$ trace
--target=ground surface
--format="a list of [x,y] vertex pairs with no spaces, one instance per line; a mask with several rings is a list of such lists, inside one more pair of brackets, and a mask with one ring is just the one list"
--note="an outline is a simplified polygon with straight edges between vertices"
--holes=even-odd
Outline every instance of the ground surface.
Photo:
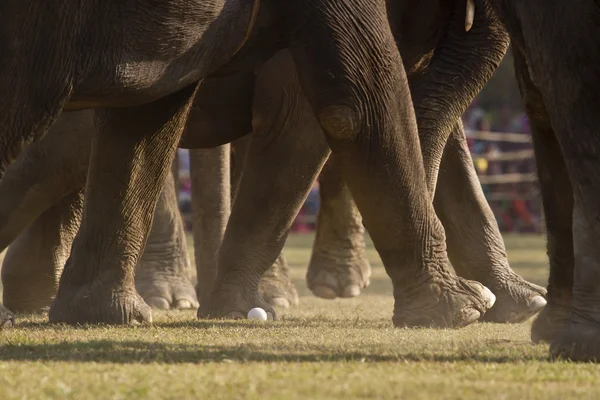
[[[529,323],[514,325],[477,324],[461,330],[446,331],[393,329],[390,321],[392,308],[391,287],[375,251],[369,251],[375,269],[370,286],[359,299],[327,301],[311,297],[303,282],[312,236],[290,237],[286,250],[301,297],[301,306],[281,314],[281,320],[273,323],[226,322],[197,322],[192,312],[154,312],[154,326],[131,328],[94,327],[72,328],[45,324],[45,317],[20,316],[16,330],[0,332],[0,399],[31,399],[46,398],[69,399],[236,399],[352,399],[361,398],[462,399],[471,397],[511,399],[575,399],[600,397],[600,365],[547,362],[547,346],[530,344]],[[509,255],[515,269],[529,280],[545,285],[547,269],[543,241],[540,237],[507,236]]]

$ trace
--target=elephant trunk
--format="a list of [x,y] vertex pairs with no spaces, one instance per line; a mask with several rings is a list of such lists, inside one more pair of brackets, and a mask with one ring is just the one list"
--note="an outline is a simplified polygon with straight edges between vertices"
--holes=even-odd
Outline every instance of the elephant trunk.
[[[438,171],[446,142],[457,121],[491,76],[502,60],[508,48],[509,42],[508,34],[487,1],[477,0],[456,0],[449,9],[445,10],[447,17],[445,26],[442,32],[430,63],[423,71],[411,78],[411,88],[426,171]],[[433,197],[438,173],[428,173],[427,179],[429,191]]]

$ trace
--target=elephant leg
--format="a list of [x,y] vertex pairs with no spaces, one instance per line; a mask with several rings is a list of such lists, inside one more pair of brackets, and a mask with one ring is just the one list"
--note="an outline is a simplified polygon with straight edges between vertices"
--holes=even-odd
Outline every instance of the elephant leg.
[[47,210],[61,202],[64,197],[80,190],[84,187],[89,164],[90,146],[93,127],[93,111],[81,111],[62,114],[45,137],[29,146],[15,162],[9,166],[0,183],[0,252],[5,249],[32,223]]
[[217,273],[217,256],[231,210],[230,145],[221,143],[230,143],[252,132],[252,101],[254,90],[254,72],[243,70],[237,72],[205,79],[196,96],[186,127],[182,141],[183,147],[190,147],[190,170],[192,185],[192,214],[195,258],[197,274],[196,292],[201,304],[206,300],[210,293]]
[[[234,198],[242,178],[243,162],[252,136],[248,135],[236,141],[234,148],[234,156],[230,159],[229,144],[215,148],[191,151],[192,171],[192,184],[194,211],[194,231],[198,278],[197,292],[200,299],[204,298],[210,294],[217,272],[217,256],[229,218],[231,198]],[[269,270],[263,276],[258,290],[269,305],[287,307],[298,302],[297,292],[291,280],[285,259],[282,254]]]
[[86,187],[82,222],[60,280],[58,292],[50,310],[49,316],[51,322],[129,324],[135,322],[151,321],[151,310],[135,289],[135,268],[142,254],[151,226],[157,201],[174,158],[195,92],[195,87],[189,87],[158,101],[136,107],[97,110],[98,130],[92,144],[90,164]]
[[[554,358],[600,362],[600,250],[598,246],[600,235],[597,224],[600,219],[600,177],[598,173],[598,164],[595,152],[590,158],[590,151],[594,152],[600,149],[597,131],[600,121],[596,118],[589,126],[573,125],[575,131],[561,143],[562,152],[547,150],[556,148],[552,140],[541,136],[536,141],[544,142],[535,148],[546,146],[546,152],[537,153],[545,167],[540,173],[540,181],[552,171],[552,176],[543,188],[544,196],[544,207],[548,232],[548,252],[550,259],[550,274],[548,286],[548,307],[540,315],[532,327],[532,341],[551,341],[551,353]],[[570,185],[563,168],[565,163],[570,177]],[[564,165],[560,156],[567,154]],[[572,220],[572,230],[565,224]],[[555,211],[556,207],[561,209],[553,215],[548,214]],[[596,81],[595,87],[600,89],[600,82]],[[588,108],[586,112],[596,112]],[[573,205],[569,214],[569,205]]]
[[[269,305],[284,308],[288,308],[293,305],[298,305],[299,301],[297,289],[292,281],[288,264],[283,251],[273,264],[263,275],[259,284],[259,293],[262,297]],[[248,135],[234,142],[233,146],[234,150],[231,165],[231,186],[232,200],[236,197],[243,175],[245,161],[252,142],[252,135]],[[282,59],[286,64],[280,66],[280,73],[290,73],[289,67],[293,69],[293,64],[289,58]],[[277,117],[267,116],[267,119]],[[281,95],[286,96],[286,92]]]
[[[561,276],[565,281],[557,288],[549,285],[549,305],[557,304],[558,288],[566,288],[572,275],[572,299],[568,320],[556,333],[551,342],[550,351],[552,358],[600,362],[600,230],[598,224],[600,220],[600,137],[599,133],[600,117],[597,112],[600,105],[600,75],[598,71],[600,56],[598,49],[600,34],[600,9],[596,2],[581,2],[577,8],[568,8],[569,23],[556,23],[548,21],[565,22],[565,4],[558,2],[546,2],[543,7],[533,7],[530,2],[519,4],[519,14],[511,15],[514,19],[506,26],[510,29],[518,28],[513,35],[515,47],[525,52],[515,54],[515,69],[529,79],[529,83],[537,88],[547,113],[547,124],[552,127],[559,145],[561,157],[539,159],[540,164],[558,164],[563,159],[571,186],[558,187],[564,181],[559,175],[543,190],[554,190],[565,198],[572,197],[573,274],[571,274],[568,255],[552,269],[551,284]],[[542,136],[540,132],[534,131],[534,140],[552,145],[551,138]],[[528,106],[527,111],[531,119],[535,119],[536,108]],[[548,244],[557,239],[548,234]],[[566,206],[570,200],[564,199],[561,205]],[[544,202],[544,208],[554,206]],[[547,153],[538,156],[552,156]]]
[[497,300],[493,307],[483,316],[482,320],[496,322],[521,322],[541,310],[546,303],[544,296],[547,290],[527,282],[513,271],[509,265],[503,239],[493,214],[485,198],[475,171],[461,123],[459,121],[448,142],[442,159],[434,201],[434,207],[445,229],[449,256],[453,266],[460,276],[481,282],[495,294]]
[[64,264],[68,257],[73,240],[79,228],[83,206],[83,188],[77,192],[66,196],[57,204],[47,210],[35,220],[35,222],[25,229],[9,247],[2,265],[3,303],[13,311],[26,313],[42,311],[50,306],[56,294],[58,283]]
[[532,325],[531,337],[534,342],[543,341],[551,341],[567,322],[571,311],[574,273],[573,230],[573,193],[566,166],[562,157],[560,147],[547,120],[534,119],[530,117],[531,128],[534,136],[534,144],[537,161],[538,175],[541,191],[547,236],[547,251],[550,269],[547,296],[548,304],[541,312]]
[[[218,264],[218,254],[229,218],[231,209],[230,178],[230,145],[223,145],[214,148],[190,150],[190,164],[192,187],[193,231],[197,278],[196,292],[201,304],[205,302],[210,294],[217,274]],[[194,113],[190,116],[194,119]]]
[[273,264],[264,273],[259,282],[258,291],[261,296],[268,305],[284,308],[288,308],[299,304],[298,292],[292,280],[289,267],[285,256],[283,250]]
[[[558,30],[544,31],[543,36],[537,34],[530,38],[543,45],[541,49],[528,43],[527,63],[521,53],[515,53],[515,70],[519,72],[521,86],[524,80],[528,88],[535,84],[539,94],[534,100],[542,101],[547,113],[536,115],[537,108],[528,105],[527,110],[531,120],[543,119],[544,127],[552,127],[555,135],[549,135],[552,131],[540,129],[533,132],[535,147],[547,151],[538,153],[540,177],[543,187],[545,213],[560,208],[561,214],[547,215],[548,245],[551,266],[548,290],[548,312],[541,315],[532,330],[532,339],[551,339],[550,351],[553,358],[600,362],[600,232],[597,227],[600,216],[600,176],[598,157],[600,142],[598,131],[600,123],[597,111],[599,103],[600,78],[597,67],[600,63],[600,54],[596,51],[600,32],[596,21],[600,14],[600,10],[592,4],[577,10],[573,16],[578,22]],[[562,15],[563,7],[554,4],[535,17],[546,19],[550,15]],[[527,100],[527,90],[523,96]],[[561,62],[554,63],[559,57]],[[530,63],[534,59],[538,64]]]
[[157,203],[151,230],[142,255],[136,270],[136,289],[148,305],[154,308],[163,309],[195,309],[199,306],[196,293],[192,280],[192,271],[187,249],[186,236],[180,212],[178,207],[173,174],[169,173]]
[[[65,253],[70,248],[73,222],[69,222],[68,213],[74,212],[78,196],[68,194],[78,192],[83,188],[88,167],[91,132],[93,125],[93,111],[64,113],[45,137],[28,147],[15,163],[10,165],[0,183],[0,250],[4,250],[16,240],[15,247],[8,252],[2,270],[5,300],[19,311],[32,311],[48,306],[56,291],[55,274],[62,270]],[[0,327],[14,324],[14,316],[0,306]]]
[[[290,45],[304,89],[323,129],[334,155],[394,286],[395,307],[393,320],[396,326],[462,327],[476,321],[493,305],[495,298],[489,290],[479,283],[458,277],[449,268],[443,228],[435,213],[427,187],[415,117],[403,64],[390,31],[384,1],[352,2],[340,0],[328,7],[317,7],[313,1],[303,6],[311,18],[312,24],[295,24],[299,0],[281,2],[294,35]],[[356,15],[365,16],[365,20],[355,24]]]
[[[241,182],[234,201],[231,215],[219,253],[219,265],[216,283],[209,302],[201,303],[199,317],[223,317],[244,318],[252,307],[261,307],[274,317],[275,311],[259,294],[260,279],[279,257],[291,225],[310,189],[329,152],[321,135],[315,135],[319,130],[309,105],[297,89],[298,85],[293,74],[281,73],[280,66],[290,62],[289,53],[280,52],[262,68],[258,77],[256,95],[254,102],[254,128]],[[280,107],[280,113],[272,113],[274,103]],[[299,95],[288,96],[288,92]]]
[[530,78],[528,66],[519,49],[513,49],[516,77],[531,127],[538,177],[541,191],[547,236],[547,251],[550,269],[547,298],[548,304],[541,312],[532,325],[531,337],[534,342],[553,340],[568,320],[571,311],[574,269],[573,228],[573,191],[569,175],[556,134],[550,123],[550,119],[541,94]]
[[339,170],[333,161],[331,156],[319,176],[320,194],[320,206],[318,214],[316,235],[311,258],[307,273],[307,283],[312,292],[319,297],[331,299],[338,297],[348,298],[358,296],[363,288],[369,286],[371,271],[371,267],[367,258],[362,218],[343,179]]

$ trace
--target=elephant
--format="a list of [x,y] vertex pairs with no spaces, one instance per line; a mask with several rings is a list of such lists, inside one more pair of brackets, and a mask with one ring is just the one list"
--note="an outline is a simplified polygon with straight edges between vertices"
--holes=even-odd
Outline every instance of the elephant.
[[[433,200],[435,209],[449,235],[447,239],[451,261],[461,276],[481,282],[497,295],[496,305],[484,315],[483,320],[502,322],[519,322],[538,312],[545,304],[544,289],[526,282],[510,269],[501,235],[496,222],[479,186],[459,120],[455,119],[456,126],[447,143],[444,132],[449,125],[447,119],[428,116],[419,122],[425,126],[423,152],[429,160],[428,174],[437,180],[437,153],[431,150],[443,146],[440,187],[436,189],[435,182],[430,184],[435,195]],[[327,194],[321,203],[325,205],[320,213],[313,253],[307,276],[308,286],[316,295],[327,298],[339,296],[346,297],[357,295],[368,282],[369,267],[364,256],[364,233],[359,214],[336,168],[326,167],[321,176],[323,188]],[[394,1],[388,1],[389,15],[409,79],[419,94],[419,80],[432,70],[426,68],[434,50],[449,51],[442,46],[438,46],[438,33],[443,30],[444,21],[434,20],[428,24],[428,17],[418,18],[435,10],[436,2],[425,2],[406,6]],[[277,116],[278,112],[291,112],[280,105],[292,103],[284,97],[302,97],[300,85],[294,76],[295,66],[289,57],[281,56],[275,62],[271,62],[261,81],[263,85],[257,92],[272,92],[259,113],[255,112],[254,118],[288,129],[290,125]],[[234,121],[224,118],[220,126],[210,120],[214,117],[194,107],[190,124],[198,124],[195,129],[214,129],[220,131],[234,132],[240,129],[240,116]],[[423,109],[422,114],[427,115],[442,103],[449,110],[468,104],[476,91],[467,90],[455,100],[437,103],[438,98],[415,101],[415,107]],[[488,63],[502,58],[503,52],[494,47],[489,54],[481,53]],[[205,265],[214,265],[213,272],[207,275],[205,282],[212,281],[216,273],[216,260],[196,265],[200,276]],[[416,26],[401,24],[411,17],[421,22]],[[489,75],[489,71],[476,70],[476,80]],[[496,21],[488,7],[482,7],[489,20]],[[233,98],[233,94],[224,91],[224,97]],[[465,50],[465,58],[474,57]],[[298,118],[298,124],[310,125],[303,121]],[[305,128],[298,135],[308,135]],[[212,207],[209,201],[202,209]],[[496,23],[493,29],[503,30]],[[208,186],[198,182],[198,188]],[[227,204],[223,198],[217,204]],[[218,215],[229,216],[219,210]],[[226,218],[219,224],[224,227]],[[200,117],[193,117],[196,110]],[[230,108],[238,110],[237,104]],[[319,131],[317,124],[311,124]]]
[[[481,319],[496,322],[520,322],[538,312],[545,304],[543,297],[545,290],[525,281],[510,269],[501,235],[496,222],[483,194],[476,175],[462,128],[451,136],[446,148],[441,168],[441,176],[434,200],[435,209],[449,235],[448,240],[451,261],[460,275],[475,279],[491,289],[497,298],[495,305]],[[368,283],[370,268],[365,254],[364,231],[359,213],[334,163],[330,158],[319,176],[321,187],[321,208],[319,212],[315,242],[307,274],[307,285],[319,297],[329,298],[357,296]],[[259,71],[258,80],[265,86],[257,87],[257,93],[267,92],[276,93],[276,100],[266,102],[260,118],[274,120],[278,119],[279,105],[288,102],[280,98],[302,98],[301,90],[289,52],[284,51],[267,64],[264,71]],[[227,203],[228,199],[216,196],[217,200],[194,199],[204,211]],[[249,147],[248,142],[241,145],[235,143],[235,158],[243,158]],[[203,275],[202,269],[211,262],[197,263],[198,275]],[[189,124],[200,130],[193,111]],[[194,181],[192,185],[206,189],[208,182]],[[230,163],[215,160],[223,169]],[[199,232],[196,236],[207,237],[210,232]],[[235,163],[234,172],[242,164],[241,160]],[[270,77],[277,77],[274,83],[269,83]],[[212,212],[227,217],[229,213]],[[208,276],[202,281],[207,282],[214,278]],[[301,126],[306,126],[308,122],[302,121]],[[303,131],[302,136],[306,137],[308,133]],[[217,188],[225,184],[212,185]],[[248,137],[241,140],[249,142]]]
[[[58,281],[80,223],[83,205],[83,190],[87,175],[94,122],[94,112],[87,110],[63,114],[45,137],[26,149],[16,162],[10,165],[0,184],[0,214],[4,216],[0,225],[0,250],[4,250],[10,244],[2,268],[4,305],[14,312],[37,312],[49,307],[55,295]],[[151,230],[143,253],[136,270],[136,288],[146,303],[154,309],[186,309],[198,307],[197,295],[191,280],[191,270],[183,224],[178,208],[173,175],[169,174],[158,201]],[[261,281],[261,294],[271,305],[284,305],[297,304],[297,293],[291,284],[286,264],[276,263]],[[204,154],[204,163],[211,160],[211,154]],[[276,296],[285,288],[285,298]],[[212,171],[202,170],[204,174]]]
[[[4,305],[13,311],[24,312],[36,312],[49,307],[56,293],[58,281],[80,223],[83,205],[83,192],[88,168],[94,120],[92,111],[82,111],[63,114],[49,134],[28,148],[8,169],[0,184],[0,212],[2,219],[0,226],[0,249],[4,250],[11,243],[4,259],[2,271]],[[154,222],[136,272],[136,287],[146,303],[156,308],[170,308],[185,309],[199,307],[191,277],[191,265],[187,251],[186,238],[176,199],[173,177],[169,175],[159,198],[154,215]]]
[[[18,156],[25,146],[42,137],[61,112],[96,108],[97,129],[92,145],[81,226],[75,238],[48,316],[52,322],[124,324],[151,320],[151,311],[134,288],[134,271],[146,241],[158,197],[168,173],[194,98],[205,104],[218,97],[214,83],[243,80],[281,48],[290,49],[308,102],[289,116],[289,123],[298,122],[303,114],[314,113],[324,135],[310,157],[301,156],[312,144],[294,135],[294,131],[279,132],[255,117],[252,132],[263,132],[265,141],[253,140],[246,162],[245,178],[241,183],[219,253],[219,267],[211,295],[200,307],[198,317],[231,317],[257,306],[272,310],[259,296],[257,287],[263,272],[278,258],[292,218],[327,156],[326,139],[394,285],[394,324],[404,326],[460,327],[476,320],[494,303],[492,293],[481,284],[455,276],[448,267],[444,232],[432,206],[430,186],[437,181],[424,172],[441,159],[446,139],[462,112],[463,93],[475,93],[496,67],[509,43],[500,24],[488,24],[491,14],[482,6],[471,15],[474,25],[468,35],[454,21],[464,19],[464,2],[443,3],[439,13],[449,12],[455,17],[441,36],[441,45],[411,91],[387,18],[384,0],[247,1],[237,0],[138,2],[118,4],[87,1],[53,10],[33,2],[10,2],[0,7],[3,20],[0,43],[7,61],[0,71],[0,87],[12,95],[2,99],[0,154],[2,171]],[[190,148],[212,147],[238,139],[223,132],[209,130],[183,138]],[[277,165],[289,168],[290,164],[298,167],[292,187],[285,191],[279,175],[270,184],[258,180]],[[450,48],[465,56],[464,69],[457,74],[446,72],[456,54],[447,54]],[[433,112],[448,130],[425,141],[433,128],[426,124]],[[446,94],[439,83],[449,77],[457,90]],[[259,213],[252,211],[259,193],[268,193]],[[267,222],[268,230],[254,226],[256,219]],[[417,130],[417,120],[422,128],[423,155]],[[436,93],[436,106],[422,100]],[[484,58],[476,44],[487,44]],[[428,104],[427,109],[412,106],[420,104]]]
[[[22,167],[16,172],[9,169],[7,176],[17,174],[19,183],[18,188],[8,185],[16,179],[5,179],[4,188],[7,198],[21,192],[19,210],[23,211],[28,205],[38,212],[40,208],[48,208],[56,201],[83,185],[87,169],[92,127],[91,114],[83,117],[63,116],[66,121],[61,123],[50,136],[56,140],[46,138],[34,153],[30,151],[23,155],[25,160],[49,158],[35,163],[17,163]],[[319,296],[331,296],[327,291],[339,281],[350,282],[342,296],[356,295],[368,280],[369,268],[364,252],[363,226],[358,219],[359,215],[345,185],[341,186],[339,173],[327,167],[322,175],[324,191],[331,187],[331,196],[324,196],[323,204],[333,203],[329,212],[321,212],[320,220],[336,219],[337,226],[327,232],[328,222],[320,223],[325,229],[319,230],[314,253],[308,272],[309,287]],[[223,209],[228,200],[220,198],[230,196],[227,192],[228,185],[220,182],[227,179],[222,166],[226,159],[216,159],[217,165],[212,165],[215,152],[223,158],[226,154],[220,150],[193,150],[192,162],[194,166],[191,176],[197,181],[198,171],[202,172],[201,181],[194,184],[194,197],[206,202],[216,210],[209,216],[205,211],[206,207],[194,207],[200,211],[195,218],[194,228],[206,225],[207,232],[196,233],[196,251],[199,273],[198,290],[200,297],[209,291],[202,284],[212,281],[215,269],[206,276],[207,265],[215,265],[214,256],[219,245],[228,215]],[[35,242],[42,248],[47,239],[40,236],[48,230],[34,227],[16,241],[4,266],[5,284],[11,291],[5,291],[5,302],[15,310],[36,310],[45,306],[54,296],[55,286],[52,279],[44,283],[47,288],[41,303],[36,302],[36,291],[25,290],[24,286],[33,274],[32,270],[53,271],[40,276],[56,275],[70,248],[70,240],[62,240],[63,248],[58,249],[64,253],[52,265],[44,261],[53,259],[52,248],[46,249],[44,260],[32,260],[31,255],[20,243]],[[283,256],[280,256],[259,286],[261,294],[270,304],[287,305],[297,303],[297,293],[290,281]],[[35,173],[52,171],[54,167],[60,169],[54,173],[61,176],[61,185],[48,185],[55,196],[46,196],[41,199],[32,199],[25,196],[43,189],[39,189],[53,174],[39,176]],[[5,236],[3,243],[9,243],[34,215],[24,219],[13,218],[12,223],[5,227],[11,236]],[[173,305],[167,296],[152,296],[152,301],[137,287],[145,301],[152,306],[167,308]],[[49,150],[49,145],[64,152],[57,135],[63,135],[73,149],[79,150],[67,155],[61,152]],[[75,208],[79,211],[73,214],[76,220],[71,222],[74,226],[79,226],[80,204],[71,203],[67,197],[62,208],[69,211]],[[325,269],[335,262],[341,265],[336,276]],[[43,227],[56,219],[46,218],[47,211],[36,225]],[[160,254],[160,243],[154,243],[152,254]],[[35,190],[26,186],[27,181],[38,186]],[[189,301],[189,290],[180,289]],[[60,156],[64,156],[58,166],[54,165]],[[242,138],[236,142],[236,147],[241,147]],[[295,70],[293,65],[281,69]],[[147,271],[142,262],[142,275]],[[4,210],[7,215],[12,214],[12,210]],[[175,278],[177,274],[172,274],[169,279]],[[328,238],[323,240],[323,231]],[[15,298],[19,293],[23,299]],[[33,302],[29,306],[22,302]],[[88,149],[84,153],[78,149]],[[61,217],[68,220],[69,215]]]
[[[241,176],[241,168],[232,168],[233,161],[239,159],[230,155],[231,149],[229,145],[224,145],[213,148],[190,150],[190,172],[192,184],[192,198],[194,249],[195,253],[197,277],[197,296],[200,301],[206,301],[217,273],[217,256],[229,218],[231,207],[231,200],[235,195]],[[286,308],[298,304],[298,293],[291,279],[289,269],[285,258],[282,253],[262,276],[259,283],[259,292],[262,298],[270,305]],[[197,123],[196,119],[192,115],[185,129],[202,129]],[[236,141],[238,153],[246,138]]]
[[[94,113],[83,111],[64,114],[44,139],[27,149],[9,169],[0,184],[0,212],[11,217],[0,231],[0,248],[4,248],[39,214],[39,219],[17,239],[10,249],[3,268],[5,305],[16,311],[36,311],[49,306],[56,290],[56,278],[60,273],[81,218],[82,192],[87,171]],[[327,298],[335,297],[337,288],[347,289],[343,297],[356,296],[368,281],[370,271],[364,248],[364,228],[350,194],[333,163],[328,162],[320,175],[322,204],[314,249],[307,275],[308,285],[316,295]],[[155,308],[190,308],[198,306],[189,279],[189,263],[172,183],[169,178],[161,196],[149,240],[136,273],[136,286],[146,303]],[[205,218],[212,218],[224,223],[230,211],[219,212],[229,200],[229,175],[223,172],[229,164],[227,148],[192,150],[194,189],[194,209],[208,215],[195,217],[194,227],[206,225]],[[260,295],[270,304],[287,307],[298,302],[297,293],[289,277],[284,256],[266,272],[259,286]],[[450,176],[442,181],[454,183],[441,187],[454,188],[454,192],[472,194],[483,205],[466,213],[479,213],[488,204],[483,201],[473,174],[467,174],[466,189],[460,180],[462,169],[473,169],[463,143],[463,163],[449,168]],[[483,317],[498,322],[516,322],[528,317],[537,310],[524,303],[520,312],[515,312],[513,305],[508,311],[496,312],[504,297],[499,296],[500,301]],[[208,239],[220,238],[212,230],[196,233],[196,243],[206,246]],[[294,71],[294,65],[289,56],[279,58],[280,74]],[[199,271],[205,270],[207,248],[196,250]],[[503,284],[514,293],[524,282],[518,278],[511,281],[505,278]],[[242,159],[248,141],[246,137],[236,142],[236,155]],[[233,169],[234,192],[241,178],[239,166]],[[499,275],[492,270],[480,280],[484,281]],[[470,205],[479,203],[446,197],[456,202]],[[208,291],[201,286],[205,279],[199,279],[199,296]],[[300,92],[296,79],[291,79],[287,91],[293,86]],[[486,282],[496,294],[502,292]],[[217,240],[213,255],[221,243]],[[499,265],[507,265],[505,257]],[[493,218],[488,211],[484,218]],[[31,252],[32,242],[37,251]],[[488,222],[491,227],[497,229],[495,224]],[[219,178],[219,182],[206,182]],[[31,196],[42,192],[44,196]],[[512,277],[510,271],[503,276]],[[203,181],[197,182],[197,174]]]
[[522,2],[514,0],[488,0],[508,32],[512,41],[515,72],[531,127],[547,232],[547,249],[550,265],[548,288],[548,304],[532,325],[532,341],[549,341],[551,358],[600,362],[600,233],[598,229],[600,198],[600,175],[598,169],[600,138],[597,132],[600,121],[598,114],[600,86],[600,4],[596,1],[581,1],[568,5],[559,1],[541,2]]

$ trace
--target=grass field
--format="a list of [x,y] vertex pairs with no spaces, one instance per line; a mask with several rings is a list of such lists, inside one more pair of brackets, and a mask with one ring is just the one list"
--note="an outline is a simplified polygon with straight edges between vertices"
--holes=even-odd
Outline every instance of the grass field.
[[[305,287],[304,275],[310,252],[312,236],[292,236],[286,250],[301,297],[301,306],[281,313],[280,321],[268,323],[196,321],[193,312],[154,312],[155,323],[148,327],[68,327],[47,325],[43,316],[20,316],[16,329],[0,332],[0,399],[33,399],[46,398],[69,399],[318,399],[395,398],[418,399],[463,399],[473,397],[501,399],[584,399],[600,398],[600,366],[547,361],[547,346],[530,344],[528,323],[513,325],[478,324],[460,330],[394,329],[391,323],[392,301],[390,284],[375,251],[368,250],[374,269],[371,285],[359,299],[328,301],[313,298]],[[540,284],[545,285],[547,270],[543,239],[533,236],[508,236],[506,240],[513,267],[526,278]]]

